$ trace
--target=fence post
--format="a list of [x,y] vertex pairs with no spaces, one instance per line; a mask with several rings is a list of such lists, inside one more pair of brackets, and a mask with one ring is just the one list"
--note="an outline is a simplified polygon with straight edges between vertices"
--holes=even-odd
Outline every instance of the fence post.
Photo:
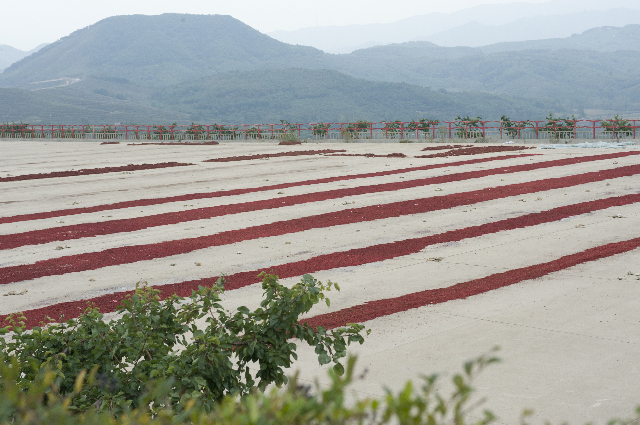
[[596,122],[599,120],[587,120],[587,121],[592,123],[592,139],[595,140],[596,136]]
[[535,125],[535,132],[536,140],[539,140],[538,125],[538,121],[534,121]]
[[613,119],[612,120],[612,138],[615,139],[616,139],[616,126],[617,120]]

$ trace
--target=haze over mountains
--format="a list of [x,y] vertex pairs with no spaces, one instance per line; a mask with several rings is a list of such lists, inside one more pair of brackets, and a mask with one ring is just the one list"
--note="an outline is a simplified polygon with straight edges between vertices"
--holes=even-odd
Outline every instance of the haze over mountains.
[[0,45],[0,71],[2,71],[13,63],[14,63],[36,52],[43,47],[48,44],[44,43],[29,51],[23,51],[7,45]]
[[301,122],[430,118],[450,119],[459,114],[495,119],[505,114],[514,119],[543,118],[551,110],[560,115],[576,114],[581,117],[640,111],[640,25],[597,28],[566,38],[496,44],[480,47],[443,47],[423,40],[369,48],[342,55],[328,54],[312,47],[291,45],[273,39],[229,16],[167,14],[156,16],[133,15],[108,18],[72,34],[9,66],[0,76],[0,116],[2,121],[101,123],[128,122],[201,122],[248,123],[271,122],[281,119]]
[[640,24],[640,2],[636,0],[554,0],[542,3],[485,4],[446,14],[437,13],[415,16],[387,24],[357,24],[339,27],[331,26],[315,26],[292,31],[276,31],[268,33],[271,37],[287,43],[312,46],[329,53],[349,53],[354,50],[381,45],[414,41],[429,41],[442,46],[467,46],[476,47],[501,42],[532,40],[567,37],[599,26],[622,26],[630,24]]

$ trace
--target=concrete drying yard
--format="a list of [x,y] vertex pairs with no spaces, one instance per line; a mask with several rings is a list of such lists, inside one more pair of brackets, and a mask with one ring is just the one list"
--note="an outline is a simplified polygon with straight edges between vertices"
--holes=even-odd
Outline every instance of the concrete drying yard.
[[[516,424],[523,408],[535,410],[532,422],[605,423],[609,418],[631,416],[640,400],[640,149],[536,149],[480,151],[429,143],[313,144],[283,147],[271,142],[196,146],[0,141],[0,295],[0,316],[23,310],[33,327],[45,315],[70,317],[82,310],[89,299],[108,312],[141,280],[168,292],[189,293],[193,285],[209,283],[225,272],[231,285],[224,298],[228,308],[258,306],[261,295],[257,272],[272,269],[287,282],[295,283],[303,272],[341,284],[342,292],[330,293],[331,307],[319,306],[308,316],[309,322],[330,327],[361,320],[372,332],[363,346],[352,346],[360,370],[368,367],[368,375],[352,387],[359,397],[383,396],[385,386],[397,391],[408,380],[418,381],[421,374],[460,372],[462,363],[499,345],[502,362],[486,370],[476,382],[478,393],[504,424]],[[299,345],[299,367],[303,380],[327,379],[312,350]]]

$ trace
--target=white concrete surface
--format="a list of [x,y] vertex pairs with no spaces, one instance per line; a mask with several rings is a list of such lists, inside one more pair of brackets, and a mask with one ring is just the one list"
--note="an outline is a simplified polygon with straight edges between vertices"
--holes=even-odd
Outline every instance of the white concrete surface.
[[[478,393],[504,424],[515,424],[523,408],[535,409],[534,422],[604,423],[615,416],[629,416],[640,401],[640,280],[626,272],[640,273],[640,249],[585,264],[469,298],[392,314],[364,323],[372,332],[366,343],[351,350],[359,356],[359,368],[369,368],[367,377],[353,386],[357,396],[381,396],[385,385],[397,391],[407,379],[417,380],[421,374],[458,372],[463,362],[498,345],[503,362],[487,370],[477,381]],[[514,152],[430,159],[411,158],[427,144],[304,144],[300,146],[281,146],[265,143],[223,143],[217,146],[154,146],[101,145],[88,142],[0,142],[0,176],[171,161],[190,162],[195,166],[15,182],[0,182],[0,217],[142,199],[241,188],[460,161],[481,157],[510,155]],[[29,289],[26,295],[0,297],[0,315],[132,288],[140,280],[159,285],[262,268],[371,245],[430,235],[587,201],[640,192],[640,174],[430,212],[262,238],[157,259],[3,285],[0,293]],[[309,316],[418,291],[446,286],[521,267],[538,264],[603,244],[640,237],[640,208],[635,204],[593,212],[550,223],[431,246],[418,253],[369,264],[313,273],[319,279],[339,282],[343,291],[331,294],[331,308],[316,306]],[[137,231],[35,245],[0,251],[0,268],[127,245],[137,245],[194,237],[334,211],[455,193],[639,164],[639,155],[356,196],[149,228]],[[483,169],[507,169],[511,166],[562,158],[621,152],[625,149],[552,149],[523,151],[537,156],[264,191],[246,194],[2,224],[0,234],[10,234],[69,225],[135,217],[367,185],[409,180]],[[345,149],[350,153],[406,153],[409,158],[385,158],[304,156],[221,163],[205,163],[201,160],[218,157],[330,148]],[[256,306],[262,296],[258,284],[225,293],[227,307]],[[312,351],[299,345],[302,379],[326,381],[325,368],[319,367]],[[444,257],[441,262],[427,261],[431,257]]]

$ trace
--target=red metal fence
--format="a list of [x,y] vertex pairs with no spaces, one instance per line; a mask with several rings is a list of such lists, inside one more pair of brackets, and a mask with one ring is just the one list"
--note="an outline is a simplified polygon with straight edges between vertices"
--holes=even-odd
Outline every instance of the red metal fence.
[[363,121],[343,123],[301,123],[218,125],[73,125],[51,125],[9,124],[0,125],[0,138],[41,139],[156,140],[245,140],[270,139],[454,139],[636,139],[639,119],[586,120],[548,119],[541,121],[491,121],[473,120],[439,121],[433,120],[378,122]]

